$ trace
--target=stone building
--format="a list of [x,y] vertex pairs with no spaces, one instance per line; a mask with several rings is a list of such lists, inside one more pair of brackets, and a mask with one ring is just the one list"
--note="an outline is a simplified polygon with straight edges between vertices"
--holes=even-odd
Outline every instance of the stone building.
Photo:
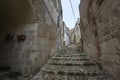
[[80,21],[79,17],[75,25],[74,32],[74,34],[75,38],[74,36],[75,40],[75,43],[80,44],[81,40],[81,38],[80,27],[79,23],[80,25]]
[[[54,22],[55,21],[57,25],[57,32],[58,30],[57,35],[57,42],[56,43],[57,49],[61,48],[61,40],[60,42],[61,38],[61,33],[60,35],[61,31],[61,27],[63,26],[63,22],[62,24],[63,20],[62,7],[61,0],[51,0],[51,3],[49,3],[50,1],[49,0],[45,0],[48,6],[48,10],[52,11],[51,14],[53,17],[54,20],[55,18]],[[48,4],[55,4],[51,6],[51,5]]]
[[61,28],[61,47],[62,47],[66,46],[70,44],[70,38],[69,29],[66,25],[64,21],[63,24],[63,26]]
[[62,15],[61,0],[1,0],[0,3],[0,26],[0,68],[3,67],[8,67],[12,70],[10,71],[16,71],[22,74],[22,76],[27,77],[34,74],[45,64],[48,59],[48,58],[52,56],[56,50],[56,47],[58,28],[61,25]]
[[61,38],[60,42],[61,40],[60,45],[61,43],[61,49],[64,45],[64,25],[63,27],[64,22],[63,21],[62,26],[60,30],[60,34]]
[[74,32],[74,28],[69,30],[71,31],[69,32],[70,36],[70,43],[74,43],[75,41],[75,39],[74,34],[75,36]]
[[84,49],[88,54],[89,55],[95,60],[101,64],[105,69],[110,71],[110,72],[116,80],[119,80],[120,78],[120,0],[81,0],[80,7],[80,14],[81,18],[80,23],[81,31],[83,42],[84,46],[83,44]]
[[81,38],[80,25],[80,20],[79,17],[76,23],[75,22],[75,27],[74,28],[70,30],[70,39],[71,37],[70,42],[73,43],[80,44],[81,42]]
[[69,45],[70,43],[70,38],[69,29],[66,25],[65,23],[63,24],[64,28],[64,38],[65,46]]

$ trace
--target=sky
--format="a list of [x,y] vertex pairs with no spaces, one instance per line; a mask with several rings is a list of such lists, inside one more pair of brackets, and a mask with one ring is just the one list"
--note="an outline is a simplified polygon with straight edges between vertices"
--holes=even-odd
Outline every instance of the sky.
[[76,20],[75,20],[73,15],[71,6],[69,0],[60,0],[62,1],[63,15],[63,20],[66,24],[68,28],[69,27],[71,29],[75,27],[75,24],[77,20],[77,18],[79,18],[79,8],[80,0],[71,0],[74,11],[76,19]]

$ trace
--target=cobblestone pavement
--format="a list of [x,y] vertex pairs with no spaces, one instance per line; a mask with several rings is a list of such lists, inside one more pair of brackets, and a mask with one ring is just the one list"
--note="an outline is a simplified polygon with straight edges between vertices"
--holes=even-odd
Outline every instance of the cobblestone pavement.
[[78,48],[74,46],[74,49],[72,46],[74,45],[67,47],[56,52],[55,56],[53,56],[41,70],[38,74],[36,74],[32,80],[113,80],[112,78],[107,72],[100,68],[99,67],[96,62],[91,59],[91,58],[87,56],[85,52],[81,52]]

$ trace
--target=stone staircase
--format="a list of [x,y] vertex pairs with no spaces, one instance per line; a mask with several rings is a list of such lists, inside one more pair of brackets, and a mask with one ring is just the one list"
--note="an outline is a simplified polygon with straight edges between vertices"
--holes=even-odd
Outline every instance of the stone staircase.
[[56,52],[55,56],[53,56],[41,70],[32,80],[113,80],[110,76],[106,76],[96,63],[97,62],[94,62],[91,58],[87,56],[85,52],[80,52],[80,51],[77,47],[75,48],[66,48],[59,50],[61,51]]

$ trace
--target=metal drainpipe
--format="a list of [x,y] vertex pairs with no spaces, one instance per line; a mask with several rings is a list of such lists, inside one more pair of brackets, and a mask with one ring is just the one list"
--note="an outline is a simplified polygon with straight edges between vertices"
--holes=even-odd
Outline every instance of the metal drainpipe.
[[98,54],[98,60],[101,64],[101,58],[100,60],[101,55],[101,51],[99,39],[97,28],[96,20],[95,19],[91,5],[90,0],[88,0],[88,4],[91,11],[91,16],[93,20],[94,24],[93,22],[94,32],[94,33],[96,44],[96,46]]

